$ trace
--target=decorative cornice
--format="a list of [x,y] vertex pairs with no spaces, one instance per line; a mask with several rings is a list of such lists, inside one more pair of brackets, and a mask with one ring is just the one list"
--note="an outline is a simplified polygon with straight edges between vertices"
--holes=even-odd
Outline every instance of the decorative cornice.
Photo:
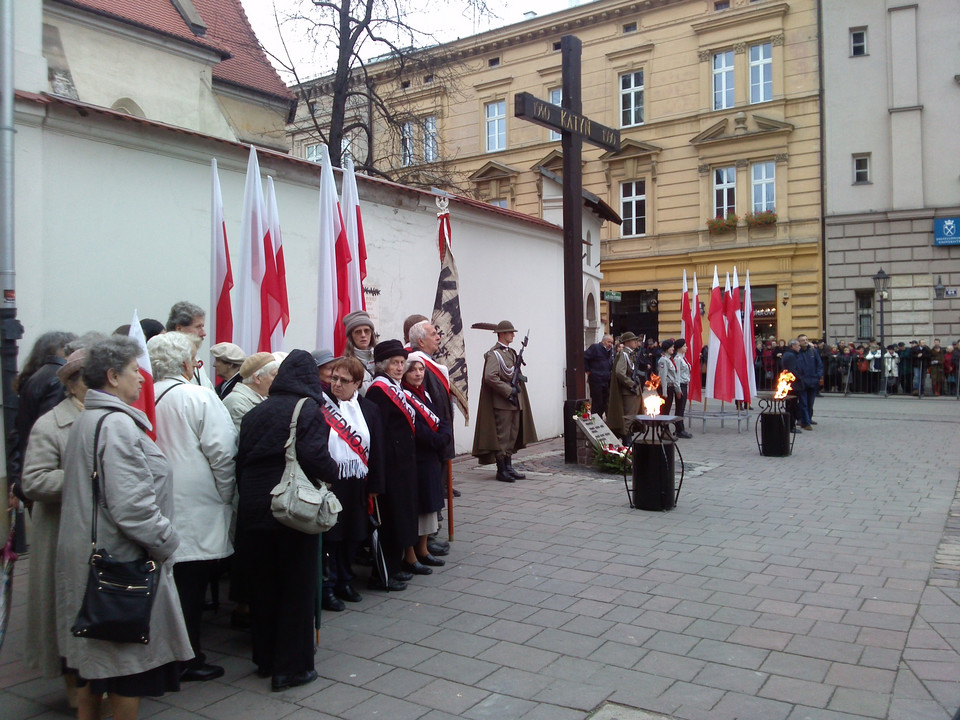
[[502,87],[506,87],[512,84],[514,78],[512,75],[507,77],[478,83],[473,86],[475,91],[478,93],[484,92]]
[[481,168],[468,177],[470,181],[480,181],[507,178],[512,178],[518,176],[520,171],[498,162],[494,161],[489,161]]
[[654,49],[654,43],[650,42],[645,42],[629,48],[609,52],[604,55],[609,61],[615,61],[639,55],[650,54]]
[[780,33],[781,34],[776,34],[771,36],[770,41],[771,39],[771,45],[775,47],[779,46],[783,46],[785,39],[784,34]]
[[786,1],[762,5],[749,5],[743,8],[726,11],[703,20],[692,22],[691,26],[696,34],[703,34],[731,27],[740,26],[760,20],[771,19],[784,16],[789,10],[789,5]]
[[742,42],[734,43],[733,49],[734,47],[734,53],[739,55],[740,54],[745,54],[746,50],[746,43]]
[[620,150],[615,152],[609,151],[601,155],[599,159],[603,162],[608,162],[622,160],[631,157],[653,156],[661,152],[662,148],[652,144],[630,139],[622,140]]
[[697,51],[699,62],[708,62],[712,59],[713,52],[712,50],[701,49]]

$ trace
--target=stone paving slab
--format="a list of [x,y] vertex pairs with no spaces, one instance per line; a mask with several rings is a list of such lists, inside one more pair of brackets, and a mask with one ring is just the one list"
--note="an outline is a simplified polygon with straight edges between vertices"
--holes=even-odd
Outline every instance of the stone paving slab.
[[[562,464],[560,440],[541,442],[516,456],[529,479],[510,485],[495,482],[491,471],[462,456],[454,462],[455,483],[464,493],[455,508],[456,533],[446,567],[413,582],[407,593],[364,593],[364,600],[342,613],[324,613],[317,656],[318,682],[277,694],[254,673],[245,634],[229,628],[229,603],[208,620],[208,655],[228,670],[222,679],[143,703],[141,717],[159,720],[273,718],[288,720],[362,719],[633,720],[812,720],[949,720],[960,705],[960,501],[958,491],[960,403],[948,399],[823,398],[816,402],[816,430],[798,435],[791,458],[764,458],[757,451],[753,429],[714,421],[679,446],[688,465],[677,508],[666,514],[629,509],[622,477]],[[69,718],[59,680],[40,678],[21,663],[29,558],[17,564],[11,629],[0,655],[0,720]]]

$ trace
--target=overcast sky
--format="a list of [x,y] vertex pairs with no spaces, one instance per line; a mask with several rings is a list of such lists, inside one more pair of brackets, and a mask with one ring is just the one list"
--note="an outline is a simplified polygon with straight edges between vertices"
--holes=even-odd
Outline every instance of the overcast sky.
[[[429,9],[414,15],[411,24],[419,30],[432,34],[439,42],[445,42],[524,20],[524,13],[529,12],[544,15],[562,10],[573,5],[586,4],[587,0],[488,0],[488,4],[496,17],[477,20],[469,16],[463,16],[455,3],[439,3],[434,0],[406,0],[412,6],[419,4]],[[274,17],[274,6],[281,20],[299,5],[300,0],[240,0],[259,39],[269,53],[284,57]],[[331,70],[328,51],[315,52],[315,44],[304,39],[293,24],[283,22],[281,26],[284,40],[302,79],[323,74]],[[288,83],[293,80],[281,70],[281,77]],[[438,7],[446,7],[446,12],[438,12]]]

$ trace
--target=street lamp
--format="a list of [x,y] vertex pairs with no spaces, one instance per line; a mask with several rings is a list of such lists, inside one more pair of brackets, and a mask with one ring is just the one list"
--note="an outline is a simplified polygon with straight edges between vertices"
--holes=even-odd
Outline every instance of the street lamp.
[[880,346],[885,349],[884,322],[884,302],[889,287],[890,277],[882,268],[872,278],[877,292],[879,296],[880,310]]
[[938,282],[934,289],[935,295],[935,299],[941,300],[945,298],[946,287],[942,284],[942,275],[938,277]]

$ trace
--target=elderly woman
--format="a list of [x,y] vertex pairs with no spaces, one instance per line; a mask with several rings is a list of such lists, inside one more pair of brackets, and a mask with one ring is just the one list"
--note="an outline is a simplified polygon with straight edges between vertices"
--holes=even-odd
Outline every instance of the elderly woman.
[[402,390],[401,382],[408,353],[399,340],[388,340],[378,344],[375,349],[376,376],[367,391],[366,397],[377,405],[383,418],[384,440],[385,493],[380,504],[382,525],[381,537],[389,578],[387,585],[383,586],[375,574],[371,577],[371,589],[384,590],[404,590],[412,574],[401,569],[405,548],[419,543],[419,502],[415,439],[416,411]]
[[419,507],[418,526],[419,536],[415,547],[409,546],[405,548],[404,569],[412,574],[431,574],[430,566],[444,566],[444,561],[433,556],[428,550],[428,537],[438,530],[438,512],[444,506],[443,477],[446,449],[450,441],[452,432],[449,422],[439,416],[432,397],[426,390],[424,383],[427,361],[422,352],[415,351],[410,353],[406,361],[402,384],[406,397],[416,411],[416,464],[417,468]]
[[280,363],[273,353],[263,352],[248,356],[240,367],[239,374],[242,382],[234,386],[232,391],[222,399],[239,433],[242,419],[251,409],[265,400],[269,393],[270,387],[279,369]]
[[339,472],[331,487],[342,506],[336,525],[324,534],[322,544],[324,555],[324,571],[322,608],[331,611],[342,611],[345,607],[342,601],[358,602],[363,598],[352,586],[353,577],[352,567],[359,545],[367,536],[369,528],[367,508],[368,498],[383,491],[381,412],[373,402],[358,394],[364,377],[364,367],[357,358],[343,357],[331,364],[331,387],[337,405],[328,404],[323,415],[330,428],[328,443],[329,454],[337,464]]
[[318,574],[319,536],[306,534],[280,524],[271,513],[271,491],[280,480],[285,468],[285,450],[294,409],[301,398],[307,398],[298,417],[296,437],[296,457],[306,476],[314,482],[333,482],[338,476],[338,466],[328,452],[329,428],[319,408],[324,401],[316,364],[309,353],[295,349],[281,364],[267,400],[250,410],[242,421],[237,459],[237,474],[239,497],[237,528],[238,549],[247,560],[252,622],[253,660],[261,677],[272,677],[271,688],[277,691],[315,681],[313,628]]
[[344,352],[344,357],[355,357],[362,363],[365,370],[365,374],[360,393],[364,394],[373,380],[375,371],[374,364],[374,350],[376,343],[375,327],[368,313],[364,311],[354,311],[343,318],[346,336],[346,342]]
[[221,380],[214,385],[219,398],[224,399],[242,379],[239,373],[241,367],[246,357],[242,349],[238,346],[229,342],[222,342],[214,345],[210,348],[210,354],[213,358],[215,376]]
[[[32,513],[31,571],[29,575],[26,634],[29,639],[25,646],[24,661],[28,667],[41,670],[44,677],[56,677],[63,674],[62,657],[58,644],[56,630],[55,564],[61,512],[61,496],[64,473],[64,462],[70,429],[82,410],[86,387],[82,378],[83,363],[86,349],[74,352],[58,370],[57,377],[66,389],[67,398],[39,418],[31,430],[23,466],[22,489],[27,498],[34,502]],[[71,707],[76,707],[75,675],[64,674]]]
[[[88,388],[83,410],[71,430],[65,454],[61,520],[56,563],[56,599],[59,648],[67,667],[77,671],[79,720],[100,719],[102,693],[109,692],[115,719],[129,720],[137,717],[141,696],[156,696],[179,689],[180,664],[193,656],[174,583],[172,556],[181,542],[172,522],[174,510],[172,478],[168,461],[145,431],[152,427],[144,414],[130,405],[138,399],[143,380],[138,369],[139,344],[129,338],[115,337],[89,346],[82,376]],[[151,616],[151,640],[149,644],[123,644],[73,636],[70,630],[80,609],[87,582],[93,512],[98,514],[97,543],[118,560],[130,561],[147,555],[159,565],[157,589]],[[99,460],[102,503],[95,509],[91,481],[95,451]],[[96,426],[102,420],[98,448],[94,448]]]
[[237,446],[237,431],[225,407],[213,391],[192,383],[196,363],[195,346],[192,338],[182,333],[170,332],[152,338],[147,345],[154,376],[160,379],[155,383],[157,444],[170,462],[173,478],[175,514],[174,526],[181,540],[175,559],[174,573],[183,613],[195,657],[183,672],[182,681],[205,681],[223,676],[223,667],[206,664],[200,641],[201,618],[206,588],[217,560],[233,553],[229,532],[233,501],[236,490],[234,459]]

